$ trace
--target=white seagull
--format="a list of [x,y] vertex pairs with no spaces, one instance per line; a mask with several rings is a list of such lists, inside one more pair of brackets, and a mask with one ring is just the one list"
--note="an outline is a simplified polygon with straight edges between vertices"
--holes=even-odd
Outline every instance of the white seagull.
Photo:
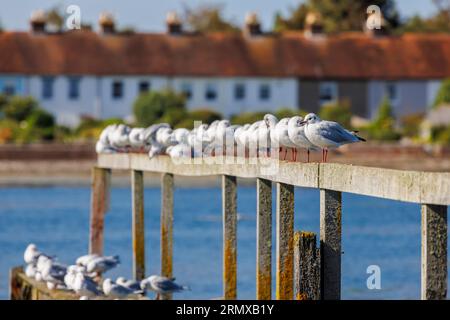
[[342,145],[366,140],[356,135],[356,132],[352,132],[342,127],[339,123],[335,122],[322,120],[314,113],[309,113],[300,124],[305,124],[305,134],[308,140],[318,147],[322,148],[322,162],[327,162],[328,148],[336,148]]
[[96,282],[95,282],[90,278],[86,276],[81,273],[76,273],[74,279],[72,283],[72,287],[71,289],[75,291],[78,295],[88,297],[93,297],[101,295],[101,291],[98,288]]
[[119,256],[107,256],[105,257],[98,257],[90,261],[89,262],[86,267],[86,271],[90,274],[93,273],[100,274],[105,272],[117,266],[120,262]]
[[[307,162],[309,162],[310,154],[310,150],[317,150],[316,146],[310,142],[307,138],[305,134],[305,125],[300,123],[304,120],[299,116],[295,116],[290,118],[288,124],[288,133],[290,140],[298,147],[307,149]],[[297,157],[297,153],[295,150],[294,155],[294,160],[295,162]]]
[[191,289],[187,286],[178,285],[178,284],[174,282],[176,278],[169,278],[157,275],[153,275],[141,281],[141,289],[148,289],[156,292],[156,300],[160,299],[159,298],[160,294],[167,294],[180,291],[187,290]]
[[142,292],[144,291],[140,290],[137,291],[118,284],[113,282],[111,279],[108,278],[104,280],[102,285],[103,291],[105,295],[115,299],[122,299],[130,297],[142,297]]

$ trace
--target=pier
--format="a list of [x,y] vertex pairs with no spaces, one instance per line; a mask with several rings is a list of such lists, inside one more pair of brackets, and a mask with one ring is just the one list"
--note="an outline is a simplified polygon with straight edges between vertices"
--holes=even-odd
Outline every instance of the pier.
[[[103,254],[104,218],[109,209],[111,175],[114,170],[126,170],[130,172],[132,199],[131,207],[133,252],[133,277],[138,280],[145,277],[144,196],[144,172],[161,173],[161,198],[160,233],[161,275],[172,277],[173,262],[173,232],[175,176],[222,176],[223,275],[223,299],[238,299],[237,284],[237,197],[237,178],[256,179],[257,205],[256,220],[257,236],[255,276],[256,280],[256,300],[284,299],[339,300],[341,296],[341,267],[342,209],[342,192],[421,204],[421,298],[425,300],[432,299],[445,299],[447,295],[447,207],[450,203],[450,172],[425,172],[396,170],[328,163],[304,163],[281,161],[277,159],[264,159],[264,165],[244,159],[227,162],[226,157],[218,156],[213,160],[199,163],[175,163],[169,156],[158,156],[150,160],[146,154],[132,153],[113,154],[99,154],[97,164],[92,171],[92,185],[89,252]],[[320,189],[320,231],[319,235],[303,230],[294,230],[294,186]],[[11,292],[20,292],[13,284],[27,282],[19,270],[15,268],[11,280]],[[276,203],[276,226],[272,226],[272,201]],[[272,266],[272,247],[276,251],[276,265]],[[276,197],[272,199],[272,188],[276,188]],[[275,244],[272,239],[272,230],[276,231]],[[272,285],[275,281],[275,296],[272,296]],[[272,279],[272,268],[277,276]],[[316,237],[320,239],[318,248],[316,242]],[[172,299],[170,295],[163,299]]]

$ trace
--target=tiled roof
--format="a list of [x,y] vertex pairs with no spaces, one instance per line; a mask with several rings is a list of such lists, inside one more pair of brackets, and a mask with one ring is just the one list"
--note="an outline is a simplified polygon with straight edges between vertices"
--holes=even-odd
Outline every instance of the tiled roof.
[[140,33],[124,35],[103,35],[84,30],[55,34],[35,34],[27,32],[0,32],[0,74],[44,74],[53,75],[64,74],[117,75],[218,76],[228,77],[241,76],[294,77],[306,78],[399,79],[441,78],[450,77],[450,35],[440,34],[408,34],[401,36],[379,37],[370,37],[363,33],[347,33],[321,38],[308,38],[299,32],[289,32],[278,35],[247,36],[236,34],[213,33],[204,35],[171,35],[160,33]]

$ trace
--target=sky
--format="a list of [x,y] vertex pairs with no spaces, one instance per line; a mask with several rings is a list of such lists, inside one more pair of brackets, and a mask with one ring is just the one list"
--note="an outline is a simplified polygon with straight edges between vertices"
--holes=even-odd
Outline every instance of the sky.
[[[299,0],[214,0],[208,1],[202,0],[88,0],[0,0],[0,22],[4,29],[15,30],[29,30],[28,22],[31,12],[38,9],[48,9],[60,4],[63,9],[72,4],[80,6],[82,23],[93,23],[96,27],[99,14],[104,11],[111,12],[115,17],[119,27],[133,26],[138,32],[165,31],[165,16],[168,11],[182,11],[184,4],[193,7],[203,4],[223,4],[225,17],[242,26],[246,12],[252,11],[257,13],[261,19],[263,28],[271,29],[275,12],[287,13],[289,8],[305,1]],[[397,6],[402,17],[407,17],[417,14],[428,16],[436,12],[432,0],[396,0]]]

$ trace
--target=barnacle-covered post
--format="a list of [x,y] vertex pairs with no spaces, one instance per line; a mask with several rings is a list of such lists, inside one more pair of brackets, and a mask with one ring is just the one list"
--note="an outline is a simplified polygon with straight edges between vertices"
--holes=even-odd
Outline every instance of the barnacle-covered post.
[[101,255],[103,254],[104,224],[104,215],[109,209],[110,187],[111,170],[109,169],[94,167],[92,171],[91,198],[90,228],[89,251],[91,253],[95,253]]
[[294,186],[292,185],[281,183],[277,183],[276,222],[276,300],[293,300],[293,274],[294,242]]
[[145,276],[145,241],[144,208],[144,196],[143,175],[143,171],[135,170],[131,170],[132,203],[132,232],[133,254],[133,276],[135,280],[142,280]]
[[222,199],[223,221],[223,281],[224,299],[237,299],[237,242],[236,238],[237,234],[237,182],[235,176],[222,175]]
[[422,204],[422,223],[421,227],[422,243],[421,251],[422,255],[421,274],[421,298],[424,300],[431,300],[446,299],[447,293],[447,239],[448,235],[447,230],[447,206],[437,205]]
[[272,266],[272,187],[272,182],[269,180],[258,178],[257,181],[257,239],[256,284],[256,298],[259,300],[271,300]]
[[[163,173],[161,177],[161,226],[161,273],[163,276],[171,278],[173,275],[173,200],[174,178],[173,174]],[[172,294],[162,295],[162,299],[172,299]]]
[[340,300],[341,296],[341,233],[342,197],[341,192],[323,189],[320,189],[320,238],[321,292],[321,298],[325,300]]

